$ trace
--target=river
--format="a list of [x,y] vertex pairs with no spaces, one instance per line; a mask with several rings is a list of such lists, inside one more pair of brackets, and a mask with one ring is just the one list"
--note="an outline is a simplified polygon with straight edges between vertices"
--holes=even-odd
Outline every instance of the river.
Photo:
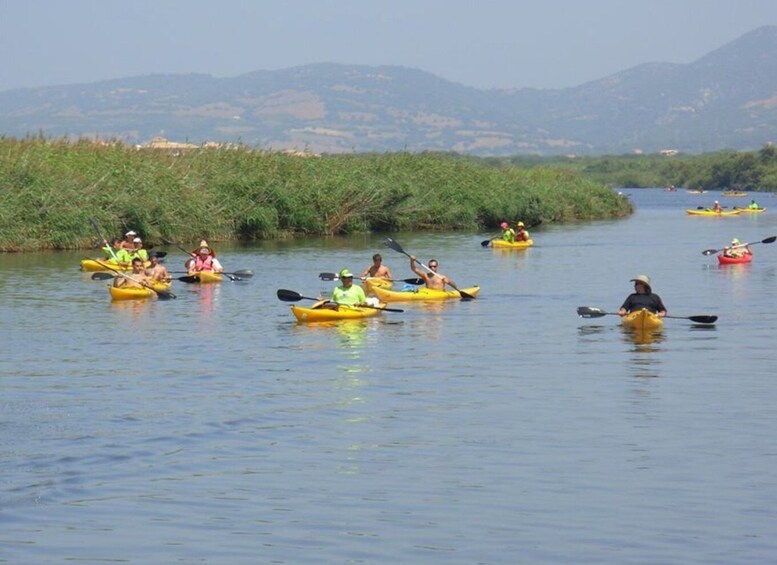
[[[711,204],[747,205],[738,199],[655,190],[622,190],[638,207],[630,219],[534,228],[534,249],[502,252],[479,245],[490,233],[390,234],[407,251],[425,261],[434,256],[457,285],[483,287],[477,301],[392,305],[406,310],[363,321],[313,326],[298,325],[275,291],[283,287],[311,297],[332,289],[317,273],[364,269],[377,250],[397,277],[411,277],[407,257],[383,246],[381,235],[215,246],[227,270],[254,269],[253,280],[203,287],[176,282],[177,300],[111,303],[105,285],[78,271],[79,252],[0,255],[0,309],[3,314],[0,367],[0,562],[18,564],[81,563],[444,563],[448,564],[581,563],[764,563],[777,561],[777,382],[774,375],[777,322],[777,244],[753,244],[753,264],[721,267],[701,250],[724,247],[733,237],[754,243],[777,233],[777,199],[761,195],[766,214],[718,218],[689,217],[682,209]],[[629,278],[647,273],[673,316],[716,314],[719,322],[709,328],[674,318],[652,339],[637,339],[621,330],[616,316],[582,319],[575,312],[581,304],[615,311],[632,288]],[[169,247],[168,268],[180,269],[184,256]]]

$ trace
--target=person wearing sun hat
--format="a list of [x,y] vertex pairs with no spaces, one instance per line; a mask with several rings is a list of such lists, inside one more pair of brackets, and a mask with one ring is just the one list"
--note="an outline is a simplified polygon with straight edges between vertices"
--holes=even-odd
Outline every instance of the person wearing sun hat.
[[206,240],[203,239],[195,250],[192,251],[192,258],[187,261],[185,265],[190,275],[205,271],[211,271],[217,273],[223,272],[222,266],[216,257],[216,253],[209,245]]
[[501,238],[502,240],[510,243],[514,243],[515,239],[515,231],[511,228],[507,222],[503,222],[499,225],[502,230]]
[[148,252],[145,248],[144,250],[142,240],[140,237],[133,237],[133,248],[129,252],[132,258],[139,257],[144,263],[144,264],[148,262]]
[[655,313],[660,317],[664,317],[668,313],[659,295],[653,293],[650,283],[650,278],[646,275],[639,275],[630,280],[634,282],[635,292],[628,296],[621,307],[618,312],[619,316],[624,316],[630,312],[644,308]]
[[134,230],[130,230],[126,232],[121,244],[122,248],[126,249],[131,254],[135,246],[133,240],[138,234]]

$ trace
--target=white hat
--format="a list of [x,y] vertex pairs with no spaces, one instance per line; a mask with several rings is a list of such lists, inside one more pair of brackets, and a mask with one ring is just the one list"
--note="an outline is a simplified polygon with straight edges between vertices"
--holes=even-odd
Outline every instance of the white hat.
[[136,235],[138,234],[134,231],[131,230],[127,232],[126,231],[125,236]]
[[134,243],[140,243],[142,242],[141,238],[137,237],[136,236],[133,240]]
[[650,280],[648,276],[646,275],[639,275],[634,278],[629,280],[632,282],[640,282],[646,285],[649,289],[651,288],[650,284]]

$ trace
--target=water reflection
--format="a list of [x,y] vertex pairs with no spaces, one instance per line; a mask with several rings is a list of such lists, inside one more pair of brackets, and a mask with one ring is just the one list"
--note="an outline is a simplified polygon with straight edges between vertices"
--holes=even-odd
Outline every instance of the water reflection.
[[630,328],[622,328],[622,338],[630,347],[629,367],[630,375],[639,378],[656,378],[660,376],[659,371],[662,362],[662,358],[659,354],[665,350],[660,345],[665,339],[664,335],[662,331],[635,331]]

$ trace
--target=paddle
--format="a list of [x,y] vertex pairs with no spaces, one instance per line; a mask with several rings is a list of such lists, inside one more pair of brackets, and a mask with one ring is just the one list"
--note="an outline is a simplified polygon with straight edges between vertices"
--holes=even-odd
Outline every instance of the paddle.
[[[217,273],[227,276],[232,281],[241,281],[249,279],[254,276],[254,272],[251,270],[241,270],[233,272],[227,272]],[[177,280],[187,283],[192,283],[199,282],[200,278],[197,274],[189,275],[187,270],[187,276],[177,277]],[[183,271],[171,271],[171,273],[177,274],[184,273]]]
[[[608,315],[620,315],[616,312],[607,312],[599,308],[582,306],[577,308],[577,312],[580,317],[587,318],[596,318]],[[681,316],[674,316],[666,315],[665,318],[682,319],[687,319],[699,324],[714,324],[719,316],[709,315]]]
[[155,292],[160,299],[175,299],[176,295],[169,290],[165,290],[157,289],[147,284],[142,281],[131,276],[123,273],[108,266],[98,261],[95,261],[99,264],[108,270],[113,271],[118,275],[122,276],[138,284]]
[[[734,249],[756,244],[760,243],[763,244],[769,244],[774,242],[777,240],[777,236],[771,236],[757,242],[740,244],[735,246],[730,247],[727,249]],[[725,249],[709,249],[702,251],[702,254],[706,256],[718,253],[726,250]]]
[[[437,275],[434,271],[420,261],[411,257],[396,241],[391,238],[387,237],[384,242],[390,248],[407,256],[412,259],[431,274],[433,276]],[[461,290],[449,281],[445,283],[460,293],[460,298],[465,301],[470,300],[474,300],[475,296],[469,294]]]
[[[304,299],[316,301],[320,301],[320,299],[311,297],[303,296],[295,291],[284,289],[277,289],[277,296],[281,301],[294,302]],[[401,309],[383,307],[379,307],[363,304],[358,307],[363,307],[392,312],[396,312],[400,313],[405,311]]]
[[89,221],[98,236],[108,248],[111,255],[115,262],[119,262],[117,257],[111,245],[105,238],[102,234],[96,222],[93,218],[89,218]]
[[[481,241],[481,246],[484,247],[488,247],[492,241],[501,237],[501,234],[500,234],[489,239]],[[543,220],[539,220],[538,222],[527,227],[525,227],[526,230],[531,229],[541,224]]]
[[[323,272],[319,274],[319,278],[324,281],[330,281],[339,280],[339,276],[334,273]],[[394,281],[401,281],[409,284],[416,285],[420,285],[424,284],[423,279],[419,278],[409,278],[405,279],[398,279]]]

